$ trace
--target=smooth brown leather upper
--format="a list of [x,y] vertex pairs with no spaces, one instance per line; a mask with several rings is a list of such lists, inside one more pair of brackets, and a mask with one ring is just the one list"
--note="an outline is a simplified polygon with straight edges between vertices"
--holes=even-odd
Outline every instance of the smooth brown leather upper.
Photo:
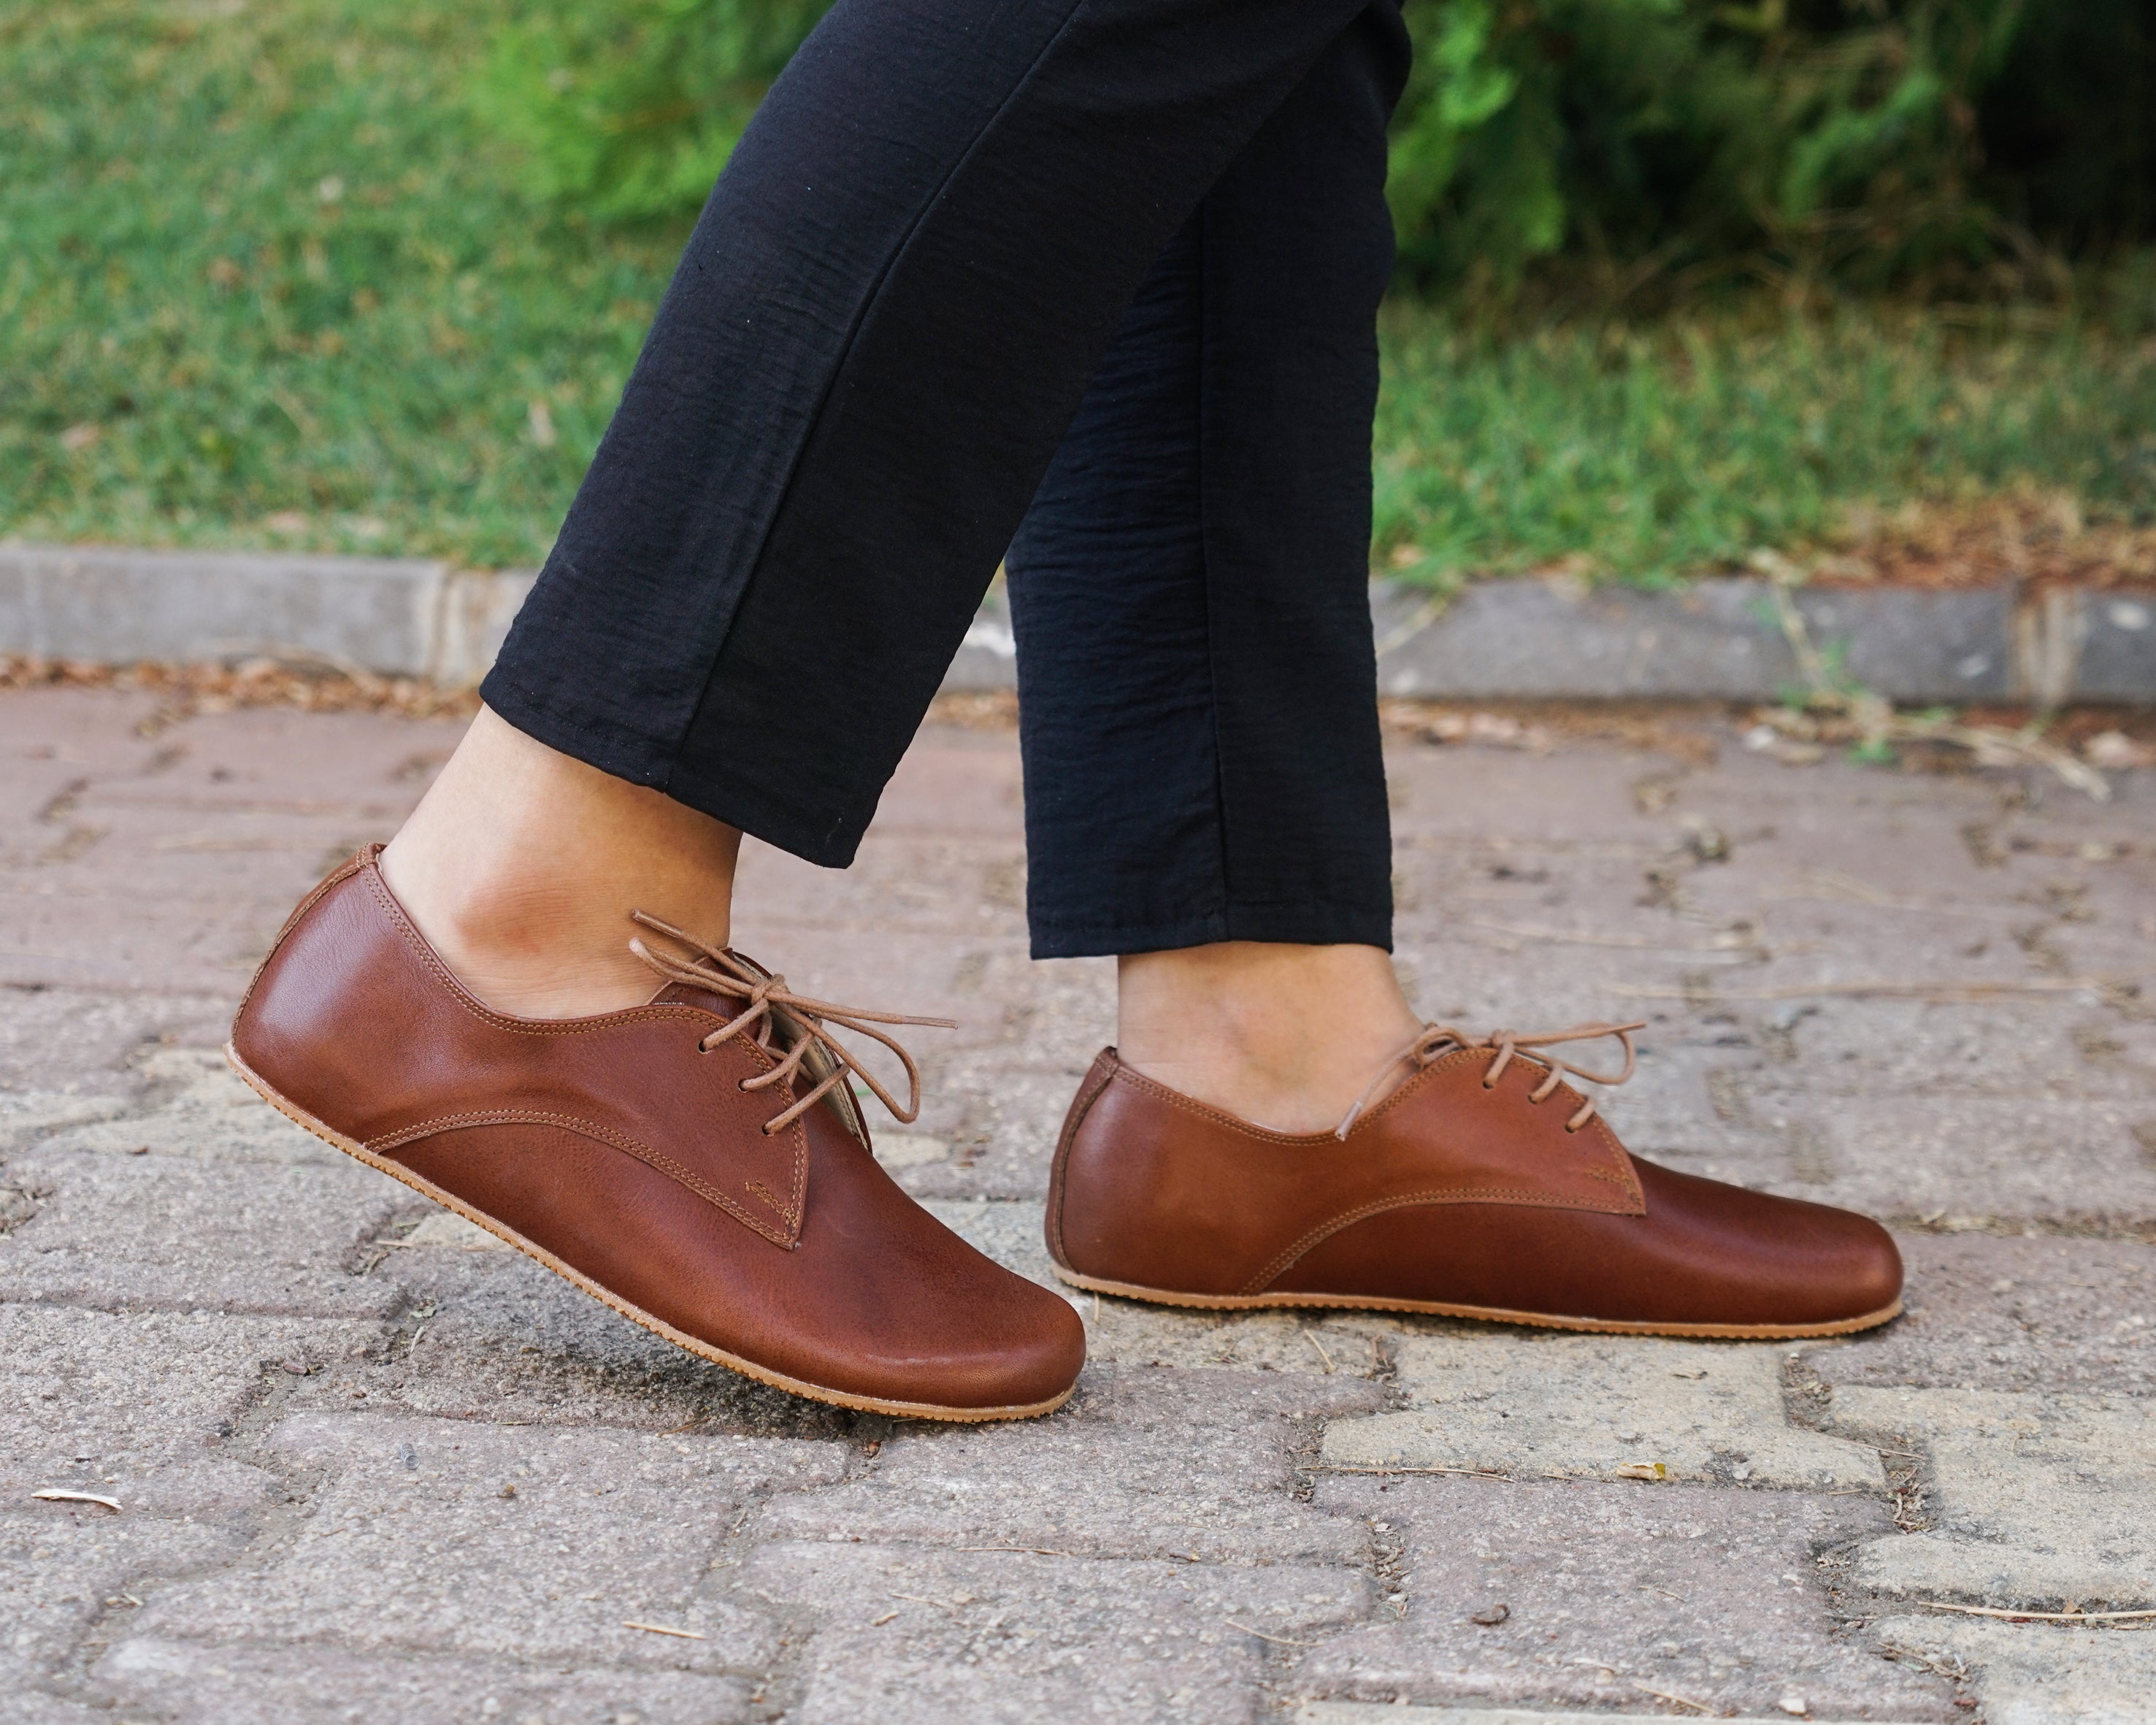
[[810,1385],[879,1400],[978,1409],[1039,1404],[1067,1391],[1084,1362],[1084,1327],[1065,1300],[992,1262],[924,1211],[891,1180],[834,1105],[818,1105],[773,1136],[760,1130],[793,1099],[786,1084],[745,1094],[739,1083],[778,1064],[744,1030],[701,1053],[700,1042],[734,1019],[738,1005],[679,984],[637,1009],[567,1021],[524,1020],[490,1011],[458,983],[397,904],[369,852],[346,866],[297,912],[256,978],[234,1026],[234,1049],[252,1071],[296,1108],[495,1218],[636,1307],[726,1352]]
[[1465,1048],[1437,1058],[1356,1120],[1346,1137],[1288,1135],[1257,1128],[1144,1078],[1103,1050],[1074,1100],[1059,1144],[1046,1218],[1049,1250],[1062,1266],[1093,1279],[1165,1292],[1218,1296],[1307,1294],[1414,1301],[1616,1322],[1780,1326],[1823,1325],[1883,1312],[1899,1298],[1902,1266],[1892,1238],[1874,1221],[1850,1213],[1683,1175],[1631,1156],[1599,1116],[1568,1132],[1582,1096],[1562,1084],[1539,1105],[1527,1099],[1548,1069],[1521,1054],[1486,1089],[1491,1050]]

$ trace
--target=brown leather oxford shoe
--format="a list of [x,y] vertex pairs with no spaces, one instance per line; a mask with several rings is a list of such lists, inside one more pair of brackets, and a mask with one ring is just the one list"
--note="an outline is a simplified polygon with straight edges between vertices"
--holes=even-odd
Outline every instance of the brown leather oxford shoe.
[[[1553,1036],[1475,1038],[1435,1025],[1401,1057],[1414,1073],[1374,1106],[1358,1105],[1337,1134],[1294,1136],[1260,1129],[1165,1088],[1102,1052],[1074,1099],[1058,1146],[1045,1223],[1050,1253],[1062,1279],[1083,1288],[1169,1304],[1207,1307],[1335,1306],[1407,1310],[1590,1331],[1766,1339],[1842,1333],[1881,1324],[1901,1310],[1902,1261],[1887,1230],[1861,1215],[1675,1172],[1631,1156],[1563,1074],[1619,1083],[1632,1072],[1631,1026],[1596,1026]],[[1549,1054],[1551,1044],[1614,1034],[1626,1048],[1625,1071],[1603,1077]]]
[[647,1006],[577,1020],[527,1020],[494,1012],[463,989],[402,910],[379,873],[377,846],[331,876],[295,911],[242,1002],[228,1053],[242,1078],[300,1125],[486,1228],[636,1322],[699,1356],[803,1397],[881,1413],[968,1422],[1036,1416],[1067,1399],[1086,1356],[1083,1326],[1065,1300],[993,1263],[922,1210],[879,1167],[846,1079],[862,1074],[824,1027],[828,1021],[885,1038],[871,1024],[907,1022],[803,999],[737,954],[712,951],[654,923],[690,955],[643,951],[666,981]]

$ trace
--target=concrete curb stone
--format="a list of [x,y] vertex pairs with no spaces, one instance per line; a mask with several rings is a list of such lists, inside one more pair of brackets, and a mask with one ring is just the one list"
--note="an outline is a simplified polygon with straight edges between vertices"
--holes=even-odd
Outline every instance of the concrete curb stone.
[[0,652],[111,663],[290,655],[391,676],[423,677],[453,685],[476,682],[493,659],[536,575],[529,571],[469,572],[431,561],[331,556],[142,551],[116,548],[0,545]]
[[1873,1638],[1882,1648],[1937,1668],[1965,1664],[1984,1718],[1999,1725],[2144,1725],[2156,1715],[2156,1639],[2143,1632],[1917,1616],[1887,1617],[1872,1626]]
[[[1381,584],[1373,587],[1383,693],[1399,696],[1769,699],[1800,682],[1795,656],[1773,614],[1771,584],[1751,579],[1706,580],[1683,592],[1600,588],[1528,579],[1476,583],[1437,612],[1426,596]],[[2010,644],[2013,604],[2005,589],[1932,591],[1887,589],[1799,590],[1794,598],[1815,644],[1837,657],[1852,680],[1896,701],[1995,701],[2015,693],[2019,677]]]
[[[474,571],[425,560],[0,544],[0,652],[111,663],[284,655],[459,686],[477,682],[490,664],[536,576],[531,570]],[[1385,579],[1371,584],[1382,693],[1465,699],[1775,699],[1799,681],[1794,654],[1773,614],[1771,583],[1751,578],[1704,580],[1684,590],[1652,591],[1529,577],[1478,581],[1450,600]],[[1799,588],[1792,596],[1816,645],[1855,682],[1898,703],[2156,703],[2156,593],[2054,589],[2034,595],[2005,585],[1977,589]],[[988,692],[1015,687],[1015,641],[1001,588],[986,598],[943,683],[947,693]]]

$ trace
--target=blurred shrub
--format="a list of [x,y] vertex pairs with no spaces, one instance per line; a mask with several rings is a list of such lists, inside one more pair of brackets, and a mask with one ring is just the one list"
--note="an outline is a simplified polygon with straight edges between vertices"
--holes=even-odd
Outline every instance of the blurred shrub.
[[830,3],[829,0],[557,0],[500,32],[477,88],[478,106],[503,135],[522,148],[536,193],[602,219],[635,222],[691,214],[700,207],[767,89]]
[[[2024,291],[2054,265],[2047,246],[2093,247],[2147,236],[2156,213],[2156,27],[2147,0],[1405,0],[1418,61],[1396,123],[1390,189],[1406,275],[1424,285],[1501,301],[1512,297],[1539,260],[1567,257],[1608,296],[1680,291],[1730,274],[1964,286],[1989,272],[1996,286]],[[761,95],[829,0],[547,0],[499,39],[481,98],[500,127],[522,143],[537,192],[606,219],[672,219],[696,210]]]
[[1589,263],[1613,296],[1651,285],[1680,288],[1730,273],[1964,287],[1989,268],[2004,288],[2026,291],[2051,265],[2046,243],[2086,247],[2148,232],[2154,32],[2143,0],[1407,0],[1419,64],[1398,124],[1391,194],[1408,269],[1428,282],[1471,284],[1507,298],[1534,260],[1564,250]]

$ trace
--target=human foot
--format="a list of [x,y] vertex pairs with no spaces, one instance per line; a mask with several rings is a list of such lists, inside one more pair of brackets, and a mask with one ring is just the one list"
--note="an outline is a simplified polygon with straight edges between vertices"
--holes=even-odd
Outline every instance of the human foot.
[[[737,956],[650,929],[651,966],[630,1009],[567,1019],[506,1017],[475,999],[408,919],[368,852],[304,900],[249,989],[228,1051],[239,1074],[283,1112],[325,1140],[479,1223],[641,1325],[701,1357],[802,1396],[880,1413],[968,1421],[1038,1415],[1067,1398],[1086,1354],[1083,1328],[1066,1301],[991,1262],[915,1204],[877,1165],[846,1081],[852,1074],[822,1027],[879,1018],[799,1000]],[[633,932],[624,917],[609,945]]]
[[726,946],[739,832],[648,788],[630,784],[540,744],[483,708],[444,770],[381,858],[381,874],[420,931],[467,990],[495,1010],[534,1017],[565,1017],[615,1011],[641,1004],[653,992],[653,976],[627,946],[627,919],[638,909],[662,919],[715,949]]
[[[1342,1306],[1424,1311],[1576,1329],[1694,1336],[1773,1337],[1841,1333],[1881,1324],[1900,1311],[1902,1263],[1890,1235],[1866,1217],[1674,1172],[1630,1156],[1563,1074],[1594,1078],[1554,1052],[1574,1038],[1475,1037],[1431,1026],[1407,1056],[1412,1075],[1385,1094],[1381,1084],[1335,1133],[1273,1132],[1169,1089],[1104,1050],[1075,1098],[1056,1151],[1045,1226],[1058,1274],[1079,1286],[1165,1303],[1210,1307]],[[1619,1038],[1630,1074],[1631,1026],[1583,1027]]]
[[1274,1130],[1294,1134],[1328,1130],[1337,1124],[1361,1090],[1393,1070],[1400,1049],[1413,1041],[1422,1026],[1399,986],[1389,955],[1378,947],[1235,941],[1125,956],[1118,961],[1118,1053],[1123,1064],[1175,1092]]

